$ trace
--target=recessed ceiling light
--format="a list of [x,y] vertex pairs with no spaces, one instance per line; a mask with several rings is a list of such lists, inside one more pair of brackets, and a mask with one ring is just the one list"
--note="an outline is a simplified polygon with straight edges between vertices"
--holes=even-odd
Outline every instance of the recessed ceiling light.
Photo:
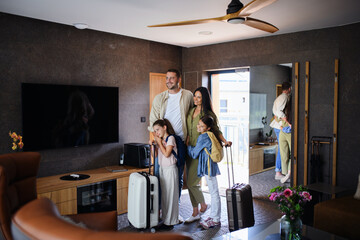
[[210,35],[214,32],[208,31],[201,31],[197,34],[204,35]]
[[75,23],[72,25],[78,29],[87,29],[88,27],[88,25],[84,23]]

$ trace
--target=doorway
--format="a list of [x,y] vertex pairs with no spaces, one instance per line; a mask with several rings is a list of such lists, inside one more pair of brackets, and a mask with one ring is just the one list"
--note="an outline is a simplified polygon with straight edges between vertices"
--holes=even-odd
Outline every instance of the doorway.
[[[242,68],[228,72],[213,73],[210,75],[211,79],[211,83],[213,106],[215,112],[218,117],[221,130],[225,139],[232,141],[233,143],[231,148],[234,171],[234,177],[235,183],[249,183],[249,165],[248,161],[249,149],[249,97],[250,75],[249,68]],[[231,180],[230,185],[232,185],[232,174],[230,162],[230,152],[228,148],[228,152],[229,160],[226,159],[226,153],[224,153],[225,159],[218,164],[220,169],[221,175],[218,176],[219,187],[222,193],[227,188],[229,188],[229,174]],[[229,166],[230,171],[227,170]]]

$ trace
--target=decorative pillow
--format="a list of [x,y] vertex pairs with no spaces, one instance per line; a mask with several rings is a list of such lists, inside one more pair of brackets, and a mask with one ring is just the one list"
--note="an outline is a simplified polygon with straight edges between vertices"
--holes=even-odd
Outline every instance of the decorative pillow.
[[359,173],[359,178],[358,183],[357,190],[354,196],[354,198],[360,200],[360,175]]
[[67,222],[77,226],[85,229],[87,228],[85,224],[81,222],[78,223],[74,221],[74,220],[67,216],[61,216],[63,220],[65,220]]

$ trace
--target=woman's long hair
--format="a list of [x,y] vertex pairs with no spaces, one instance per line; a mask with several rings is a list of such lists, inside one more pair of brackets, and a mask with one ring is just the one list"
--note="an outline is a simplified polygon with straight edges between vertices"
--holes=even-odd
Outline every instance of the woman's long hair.
[[287,121],[291,124],[292,124],[292,101],[291,97],[290,97],[285,106],[284,111]]
[[165,127],[167,127],[166,131],[168,135],[174,135],[175,133],[175,132],[170,122],[168,121],[170,120],[164,119],[160,119],[156,120],[153,124],[153,128],[156,124],[157,125],[161,127],[167,126]]
[[195,94],[198,90],[201,93],[202,97],[202,102],[201,111],[205,114],[209,114],[209,112],[215,113],[214,112],[212,106],[210,95],[210,94],[207,88],[203,87],[200,87],[196,89],[193,94],[195,95]]
[[210,127],[210,130],[209,131],[213,132],[213,133],[221,145],[222,145],[222,142],[219,135],[219,132],[214,130],[214,128],[215,124],[216,124],[214,120],[211,116],[207,115],[204,115],[200,120],[208,127]]

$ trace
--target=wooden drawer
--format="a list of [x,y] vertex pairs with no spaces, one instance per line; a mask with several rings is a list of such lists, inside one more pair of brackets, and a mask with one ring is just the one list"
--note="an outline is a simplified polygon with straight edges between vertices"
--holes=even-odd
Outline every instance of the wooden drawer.
[[249,173],[250,175],[259,171],[263,170],[263,158],[264,158],[263,154],[263,150],[261,149],[258,149],[254,150],[250,150],[249,155]]
[[74,188],[71,188],[55,191],[50,192],[46,193],[38,194],[38,197],[45,197],[51,199],[55,204],[72,200],[76,200],[77,198],[77,196],[76,187],[72,187]]
[[128,188],[117,189],[117,212],[118,214],[122,214],[127,212],[127,208],[128,194]]
[[77,200],[70,200],[72,201],[61,202],[56,204],[61,215],[64,215],[77,214]]
[[51,192],[47,192],[47,193],[38,194],[37,197],[40,198],[47,198],[51,200]]
[[124,177],[120,178],[117,178],[117,189],[128,188],[129,181],[129,177]]
[[77,194],[76,187],[72,187],[72,188],[65,189],[39,194],[38,193],[38,198],[44,197],[48,198],[53,201],[56,205],[61,215],[76,214],[77,212]]
[[117,212],[118,214],[122,214],[127,212],[127,207],[128,193],[129,177],[123,177],[121,178],[117,178]]

